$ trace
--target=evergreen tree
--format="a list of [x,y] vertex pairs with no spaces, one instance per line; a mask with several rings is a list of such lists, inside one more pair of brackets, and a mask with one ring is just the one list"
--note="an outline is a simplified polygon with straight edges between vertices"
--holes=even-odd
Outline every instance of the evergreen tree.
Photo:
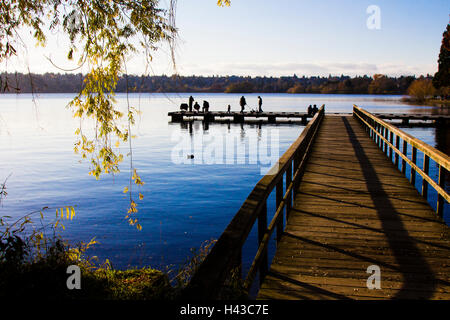
[[435,75],[433,80],[433,84],[436,89],[440,89],[441,88],[450,86],[450,24],[448,24],[446,30],[443,34],[443,38],[439,56],[438,63],[438,70]]

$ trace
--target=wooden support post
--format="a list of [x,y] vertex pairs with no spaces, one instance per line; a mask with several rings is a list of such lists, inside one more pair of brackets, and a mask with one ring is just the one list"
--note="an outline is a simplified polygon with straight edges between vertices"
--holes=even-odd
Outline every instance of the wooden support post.
[[234,267],[233,268],[238,274],[239,279],[242,279],[242,248],[240,248],[239,251],[238,251],[234,261],[233,262]]
[[[280,240],[283,233],[284,225],[284,207],[280,214],[276,226],[277,224],[277,231],[276,235],[277,243],[278,245],[279,240]],[[276,209],[277,211],[283,198],[283,179],[280,179],[276,186]]]
[[233,116],[233,121],[236,123],[244,122],[244,115],[237,115],[237,114]]
[[[386,128],[384,128],[384,138],[388,141],[389,141],[388,138],[389,140],[388,133],[388,129]],[[384,152],[386,155],[387,157],[388,155],[388,145],[385,141],[384,144]]]
[[[399,155],[396,150],[395,155],[395,162],[394,162],[397,169],[398,169],[399,163]],[[396,141],[395,145],[398,150],[400,150],[400,138],[397,134],[396,137]]]
[[204,116],[204,121],[209,122],[214,122],[215,118],[211,113],[205,113]]
[[[402,161],[402,165],[401,172],[404,174],[406,174],[406,162],[403,158]],[[404,155],[407,156],[407,141],[404,140],[403,143],[403,150],[402,150]]]
[[[441,218],[443,217],[444,205],[444,199],[438,192],[437,206],[437,210],[436,208],[437,215]],[[445,179],[446,169],[439,165],[439,170],[438,183],[441,188],[445,190]]]
[[[423,169],[424,172],[428,177],[429,173],[429,161],[430,157],[425,154],[424,156],[424,160]],[[422,195],[427,201],[428,193],[428,182],[424,179],[423,178],[422,185]]]
[[[260,245],[266,232],[267,232],[267,203],[265,203],[263,209],[262,209],[258,218],[258,245]],[[261,260],[259,267],[259,271],[260,283],[261,285],[268,271],[268,261],[267,246],[262,255]]]
[[305,125],[306,123],[307,125],[307,115],[305,115],[301,117],[302,121],[301,119],[301,123]]
[[271,123],[276,123],[276,117],[274,116],[268,116],[268,122]]
[[[294,175],[299,167],[300,163],[300,154],[298,149],[295,153],[294,157],[294,161],[293,174]],[[294,192],[294,196],[293,194],[294,200],[294,204],[295,202],[295,198],[298,192],[298,179],[294,181],[294,186],[293,184]]]
[[[286,171],[286,190],[287,190],[292,181],[292,161],[290,161]],[[291,191],[287,198],[286,211],[286,221],[288,220],[292,205],[292,196],[293,192]]]
[[[389,157],[392,163],[393,159],[393,151],[392,147],[389,147]],[[393,146],[393,132],[391,131],[389,135],[389,141]]]
[[172,114],[172,122],[182,122],[183,120],[183,115],[181,114]]
[[[410,181],[413,186],[415,186],[416,176],[416,171],[411,167],[410,177]],[[416,164],[417,158],[417,150],[413,145],[412,150],[412,160],[413,164]]]
[[[380,131],[380,127],[378,123],[375,125],[376,132],[379,133]],[[378,134],[376,136],[376,143],[379,147],[380,138]]]
[[377,141],[376,128],[376,124],[372,119],[372,127],[375,129],[372,129],[372,138],[374,141],[375,142]]
[[402,124],[404,125],[408,125],[409,123],[409,118],[407,117],[402,119]]
[[384,148],[384,140],[381,138],[384,137],[384,126],[383,128],[380,124],[380,147],[383,152]]

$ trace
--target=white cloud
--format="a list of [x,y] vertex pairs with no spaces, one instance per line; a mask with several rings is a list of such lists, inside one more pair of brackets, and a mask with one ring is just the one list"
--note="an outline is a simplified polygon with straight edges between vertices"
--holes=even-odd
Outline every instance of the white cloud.
[[377,73],[386,74],[391,76],[410,75],[424,75],[428,73],[433,74],[437,71],[437,65],[422,65],[412,66],[400,63],[391,63],[377,64],[362,62],[358,63],[344,62],[315,62],[305,63],[288,62],[284,63],[274,63],[270,64],[254,63],[220,63],[212,65],[188,65],[178,64],[178,72],[183,75],[188,75],[192,74],[201,75],[239,75],[262,76],[283,76],[296,74],[299,76],[317,76],[340,75],[342,74],[351,76],[362,75],[366,74],[370,76]]

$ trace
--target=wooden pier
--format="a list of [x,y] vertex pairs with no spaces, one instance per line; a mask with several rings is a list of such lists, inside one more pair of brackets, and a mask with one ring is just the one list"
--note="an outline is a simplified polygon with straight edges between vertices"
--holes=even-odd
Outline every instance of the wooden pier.
[[373,115],[380,119],[389,120],[401,120],[402,125],[407,125],[412,123],[409,121],[430,121],[437,125],[442,126],[450,124],[450,115],[444,115],[422,114],[416,114],[410,113],[406,114],[394,113],[373,113]]
[[187,119],[201,119],[209,122],[213,122],[219,119],[230,119],[230,121],[237,123],[241,123],[245,121],[245,119],[253,119],[260,120],[267,119],[267,123],[275,123],[277,119],[281,118],[288,119],[301,119],[301,124],[306,124],[308,120],[314,116],[303,112],[233,112],[223,112],[219,111],[203,112],[178,111],[176,112],[169,112],[168,114],[171,118],[173,122],[181,122]]
[[[300,119],[299,123],[304,124],[314,117],[304,112],[242,112],[232,112],[218,111],[200,112],[177,111],[168,113],[172,122],[180,122],[198,119],[208,122],[223,121],[227,120],[236,123],[242,123],[249,119],[256,120],[265,120],[269,123],[276,123],[278,119]],[[450,124],[450,115],[442,115],[403,113],[372,113],[380,119],[389,120],[401,120],[401,125],[412,125],[417,124],[418,121],[421,122],[427,121],[434,125],[443,126]],[[336,115],[341,115],[344,113],[329,113]]]
[[[227,298],[225,293],[230,291],[230,275],[242,276],[242,247],[254,225],[258,226],[258,250],[249,271],[243,278],[242,287],[248,292],[257,276],[260,283],[257,299],[450,299],[450,230],[443,220],[444,203],[449,202],[450,196],[445,192],[444,178],[450,167],[450,160],[448,156],[362,109],[355,106],[353,116],[325,116],[324,108],[312,119],[300,136],[280,159],[275,174],[264,176],[257,184],[193,277],[185,292],[188,297],[202,300]],[[370,289],[367,284],[372,266],[380,269],[380,289]],[[267,201],[273,189],[276,194],[276,211],[268,224]],[[436,211],[426,201],[429,186],[438,192]],[[275,255],[269,265],[268,246],[273,233],[277,243]],[[439,167],[439,180],[435,181],[429,177],[430,159]],[[417,176],[422,176],[422,187],[419,193],[414,186]],[[417,152],[424,153],[423,168],[417,165]],[[405,177],[406,170],[410,171],[410,180]],[[407,148],[413,152],[408,157]]]

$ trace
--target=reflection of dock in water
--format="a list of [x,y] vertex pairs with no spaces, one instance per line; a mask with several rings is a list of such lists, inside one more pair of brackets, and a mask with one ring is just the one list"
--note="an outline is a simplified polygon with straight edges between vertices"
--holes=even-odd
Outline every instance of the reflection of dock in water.
[[238,123],[247,122],[251,121],[250,119],[263,122],[272,123],[280,122],[280,117],[282,122],[292,123],[299,122],[303,124],[307,123],[308,119],[314,116],[305,112],[230,112],[222,111],[200,112],[178,111],[176,112],[169,112],[168,115],[172,117],[172,122],[177,122],[188,121],[194,119],[199,119],[210,122],[226,122],[226,121]]

